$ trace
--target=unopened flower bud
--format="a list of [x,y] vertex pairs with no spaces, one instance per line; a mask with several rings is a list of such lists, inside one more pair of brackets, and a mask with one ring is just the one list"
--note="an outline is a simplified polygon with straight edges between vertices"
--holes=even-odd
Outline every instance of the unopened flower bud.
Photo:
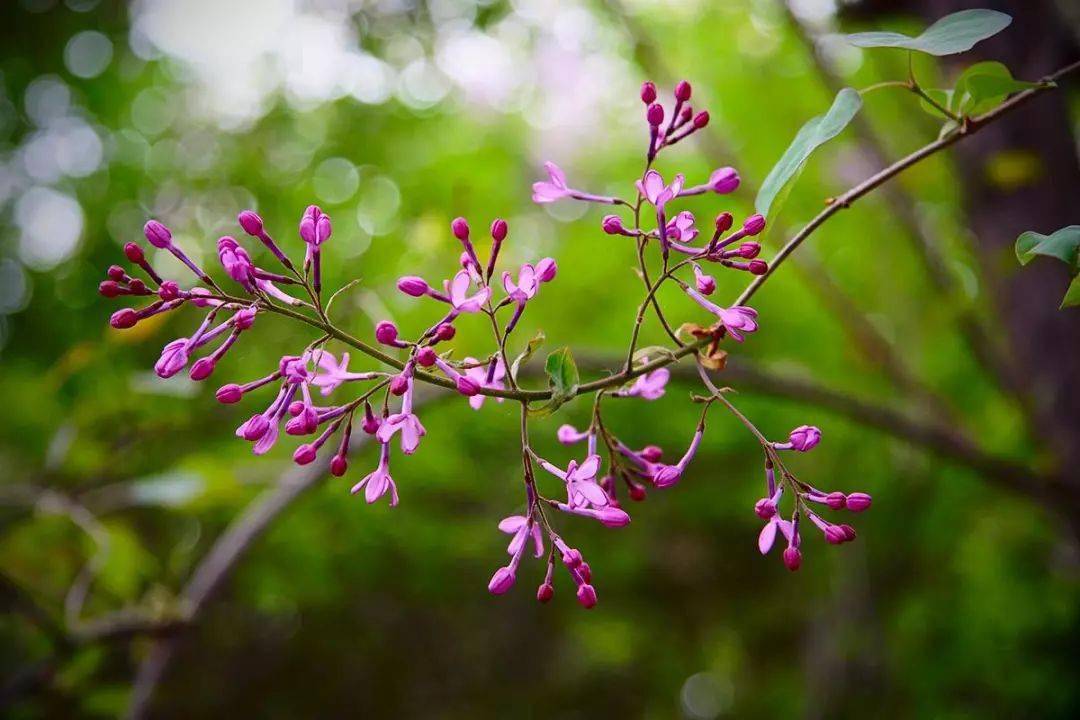
[[656,445],[648,445],[642,449],[639,453],[644,459],[650,462],[659,462],[662,458],[662,448]]
[[651,105],[656,100],[657,92],[655,84],[651,82],[646,82],[641,86],[640,97],[643,103],[647,105]]
[[316,246],[320,245],[332,235],[332,228],[330,219],[317,205],[311,205],[306,208],[299,225],[299,234],[305,243]]
[[497,242],[502,242],[508,234],[508,223],[503,219],[500,218],[493,221],[491,225],[490,232],[493,239]]
[[446,323],[441,323],[436,329],[435,334],[437,339],[444,342],[452,339],[456,334],[456,329],[452,324]]
[[693,108],[689,105],[685,105],[682,109],[679,114],[679,118],[681,122],[686,122],[690,120],[693,115]]
[[145,283],[141,279],[133,278],[128,285],[131,292],[138,295],[147,294],[147,289]]
[[193,364],[189,373],[190,379],[194,381],[200,381],[209,377],[213,372],[215,368],[215,361],[209,357],[205,357],[200,359]]
[[170,230],[163,224],[155,220],[150,220],[144,226],[144,233],[148,241],[155,247],[162,249],[169,247],[172,241],[172,235]]
[[577,589],[577,597],[578,601],[584,608],[589,609],[593,608],[597,602],[597,594],[594,587],[590,584],[584,583]]
[[431,347],[422,347],[417,353],[416,357],[417,363],[423,367],[430,367],[435,364],[437,355]]
[[792,546],[788,546],[783,553],[783,562],[789,571],[797,571],[801,565],[802,556],[800,550]]
[[760,233],[765,228],[766,222],[765,217],[759,214],[755,214],[748,217],[744,222],[743,227],[744,231],[747,235],[754,236]]
[[825,500],[826,505],[831,509],[835,510],[839,510],[844,508],[846,504],[846,497],[844,493],[838,491],[829,493],[826,497]]
[[333,457],[330,464],[330,473],[336,477],[341,477],[346,473],[348,466],[347,458],[343,455],[338,454]]
[[176,299],[180,296],[180,289],[179,284],[174,281],[164,281],[160,286],[158,292],[159,297],[163,300],[168,301]]
[[732,192],[738,188],[740,183],[740,178],[736,170],[731,167],[724,167],[713,171],[710,177],[709,184],[715,193],[722,194],[727,194]]
[[855,540],[857,536],[856,532],[852,526],[845,524],[839,526],[844,535],[844,542],[850,542]]
[[293,458],[294,462],[299,465],[306,465],[312,462],[316,458],[317,452],[316,448],[311,444],[302,444],[294,451]]
[[830,525],[825,528],[824,533],[826,541],[831,544],[841,544],[847,540],[847,536],[844,530],[839,525]]
[[291,402],[287,410],[290,416],[294,417],[298,417],[304,411],[305,407],[304,401],[296,400]]
[[245,307],[236,313],[233,320],[234,327],[238,330],[246,330],[252,328],[257,313],[257,309],[253,307]]
[[269,420],[262,414],[253,416],[241,426],[240,433],[245,440],[252,441],[256,441],[265,435],[269,428]]
[[537,264],[535,269],[536,275],[540,282],[547,283],[554,279],[557,273],[557,265],[554,259],[550,258],[542,258]]
[[723,233],[728,231],[733,225],[733,215],[729,212],[723,212],[718,214],[715,220],[715,226],[718,233]]
[[400,291],[408,295],[415,297],[419,297],[425,294],[429,291],[430,287],[424,279],[416,276],[405,276],[398,280],[397,286]]
[[582,561],[578,568],[578,573],[581,577],[586,583],[591,582],[592,577],[591,574],[591,568],[587,562]]
[[703,111],[694,116],[693,121],[693,126],[697,129],[701,129],[708,125],[710,118],[708,111]]
[[478,394],[480,390],[480,385],[475,381],[464,375],[459,375],[456,379],[456,386],[459,393],[466,396],[472,396]]
[[264,229],[264,224],[262,219],[256,212],[249,210],[245,210],[238,215],[238,221],[245,233],[254,237],[261,235]]
[[470,229],[467,221],[462,217],[456,217],[451,224],[451,231],[458,240],[464,241],[469,239]]
[[378,342],[385,345],[393,345],[398,337],[399,331],[395,324],[389,321],[380,321],[375,328],[375,337]]
[[640,502],[645,500],[647,495],[645,488],[637,483],[633,483],[629,485],[628,493],[631,499],[636,502]]
[[361,426],[362,430],[369,435],[374,435],[378,430],[381,424],[379,418],[374,415],[371,405],[365,401],[364,417]]
[[129,261],[136,263],[142,263],[145,259],[145,254],[141,247],[136,242],[129,242],[124,245],[124,252]]
[[243,391],[241,387],[237,384],[230,383],[222,386],[216,392],[216,399],[223,404],[233,404],[238,402],[242,399]]
[[746,259],[753,259],[760,253],[761,245],[756,242],[748,242],[740,244],[737,249],[738,255]]
[[128,308],[124,308],[113,313],[110,318],[110,324],[113,328],[120,329],[127,329],[133,327],[138,321],[138,316],[135,310]]
[[662,106],[658,104],[653,104],[648,107],[646,117],[650,126],[657,127],[663,122],[664,116],[664,111]]
[[817,427],[804,425],[792,430],[789,436],[789,440],[795,450],[802,452],[807,452],[817,445],[821,439],[821,431]]
[[121,282],[126,274],[122,267],[114,264],[107,269],[107,276],[112,280]]
[[612,235],[622,234],[625,230],[621,218],[617,215],[613,214],[605,215],[602,221],[602,227],[605,233]]
[[510,590],[514,584],[516,579],[514,569],[508,566],[498,568],[489,581],[488,589],[490,593],[497,595],[503,594]]
[[691,86],[687,81],[683,80],[676,85],[674,92],[675,97],[678,101],[685,102],[691,98],[692,90]]
[[391,393],[396,396],[402,396],[408,390],[409,384],[408,378],[403,375],[396,375],[390,383],[389,388]]
[[608,507],[599,511],[599,519],[605,526],[615,528],[623,527],[631,522],[630,516],[624,511],[617,508]]
[[547,603],[553,598],[554,592],[554,588],[552,584],[545,582],[538,587],[537,594],[536,596],[538,601],[542,603]]
[[872,500],[871,495],[861,492],[850,493],[846,497],[846,505],[847,509],[853,512],[861,512],[870,507]]
[[99,283],[98,293],[104,297],[113,298],[121,294],[121,286],[114,280],[106,280]]
[[755,259],[749,262],[747,267],[751,274],[760,276],[765,275],[768,271],[768,264],[765,260]]
[[568,568],[573,569],[578,567],[582,564],[583,560],[581,552],[574,548],[569,548],[561,557],[562,561]]

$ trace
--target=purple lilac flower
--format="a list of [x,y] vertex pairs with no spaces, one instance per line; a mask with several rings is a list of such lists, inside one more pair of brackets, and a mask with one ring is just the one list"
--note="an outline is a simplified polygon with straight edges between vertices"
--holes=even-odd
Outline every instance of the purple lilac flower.
[[[505,367],[500,357],[492,364],[470,367],[463,373],[466,377],[476,383],[479,388],[485,388],[504,389]],[[469,404],[475,410],[480,410],[487,396],[478,393],[469,397]],[[466,357],[463,362],[467,365],[475,365],[479,362],[473,357]],[[497,397],[496,402],[503,402],[503,398]]]
[[340,364],[331,352],[321,349],[316,356],[318,372],[310,382],[320,388],[324,396],[329,395],[342,384],[347,382],[371,380],[380,374],[374,372],[353,373],[347,370],[349,359],[349,353],[342,353]]
[[389,467],[390,451],[389,442],[382,442],[380,449],[380,458],[377,468],[362,479],[352,487],[351,493],[355,495],[363,489],[367,503],[372,504],[389,491],[390,495],[390,507],[395,507],[399,501],[396,485],[391,477]]
[[465,270],[460,270],[451,281],[444,281],[444,289],[455,314],[479,312],[490,297],[491,291],[490,287],[485,286],[472,295],[467,295],[471,284],[470,274]]
[[728,194],[736,190],[740,183],[740,177],[734,168],[728,167],[722,167],[713,171],[707,183],[683,189],[679,192],[680,197],[699,195],[710,191],[720,194]]
[[533,184],[533,201],[539,204],[550,203],[565,198],[571,198],[576,200],[606,204],[615,204],[619,201],[613,197],[595,195],[571,188],[567,184],[564,172],[554,162],[545,162],[544,166],[549,176],[549,181],[539,181]]
[[528,517],[520,515],[513,515],[505,518],[499,523],[498,528],[501,532],[513,535],[506,551],[512,556],[516,555],[529,539],[534,543],[534,556],[538,558],[544,555],[544,544],[540,525],[532,521]]
[[666,464],[648,459],[643,453],[635,452],[619,441],[616,446],[620,453],[632,461],[636,467],[632,470],[641,478],[650,482],[657,488],[664,488],[672,486],[678,482],[686,468],[692,460],[700,444],[704,431],[704,425],[699,425],[683,457],[674,465]]
[[750,333],[758,330],[757,311],[747,306],[734,306],[730,308],[723,308],[711,302],[694,289],[684,285],[683,290],[701,306],[718,317],[721,322],[727,329],[732,338],[739,342],[743,342],[743,333]]
[[401,435],[400,444],[402,452],[407,455],[414,453],[418,446],[421,438],[426,434],[426,430],[416,415],[412,413],[413,389],[411,381],[402,398],[401,411],[391,415],[382,423],[376,434],[377,439],[384,444],[389,443],[393,436],[400,431]]
[[321,245],[327,241],[332,233],[331,219],[316,205],[311,205],[306,208],[299,224],[299,233],[307,248],[305,258],[305,267],[310,267],[312,274],[312,285],[317,293],[321,288]]
[[590,434],[589,431],[577,431],[571,424],[564,424],[557,429],[557,438],[560,443],[568,445],[577,443],[584,439]]
[[637,377],[632,385],[613,394],[622,397],[640,397],[646,400],[656,400],[664,395],[666,386],[670,378],[670,370],[664,366],[655,370],[643,374]]
[[773,443],[774,448],[782,450],[793,450],[801,452],[807,452],[814,448],[821,440],[821,433],[820,429],[814,426],[803,425],[791,430],[788,443]]

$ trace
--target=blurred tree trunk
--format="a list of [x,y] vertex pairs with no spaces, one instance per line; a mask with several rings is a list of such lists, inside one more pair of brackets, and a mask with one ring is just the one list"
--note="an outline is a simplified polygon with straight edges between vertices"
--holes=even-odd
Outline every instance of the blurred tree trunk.
[[[1027,230],[1049,233],[1065,225],[1080,223],[1080,165],[1065,92],[1046,94],[955,147],[954,156],[964,178],[963,199],[987,287],[982,291],[993,303],[1013,366],[1011,383],[1022,393],[1028,393],[1039,425],[1035,430],[1059,459],[1068,491],[1068,517],[1074,529],[1080,527],[1080,309],[1057,310],[1069,281],[1061,263],[1038,261],[1020,270],[1012,249],[1016,237]],[[973,51],[943,59],[954,73],[977,61],[993,59],[1003,62],[1017,78],[1033,80],[1078,58],[1075,27],[1054,0],[864,0],[845,10],[845,18],[879,22],[883,17],[903,13],[916,15],[929,23],[948,14],[973,7],[990,7],[1013,15],[1013,24],[1003,33],[977,45]]]

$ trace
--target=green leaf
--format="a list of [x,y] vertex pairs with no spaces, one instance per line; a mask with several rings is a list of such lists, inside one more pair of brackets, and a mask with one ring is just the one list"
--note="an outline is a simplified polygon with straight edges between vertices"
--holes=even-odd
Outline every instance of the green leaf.
[[1080,225],[1072,225],[1060,229],[1048,236],[1030,231],[1021,234],[1015,243],[1015,252],[1021,265],[1026,265],[1037,255],[1053,257],[1067,264],[1073,273],[1080,271]]
[[568,347],[563,347],[549,354],[545,363],[545,372],[548,377],[552,397],[550,401],[542,407],[530,410],[531,414],[542,417],[553,413],[562,405],[573,397],[579,383],[579,374],[571,352]]
[[868,48],[879,47],[895,47],[918,51],[937,56],[950,55],[971,49],[975,44],[1000,32],[1012,22],[1011,16],[1001,12],[985,9],[973,9],[955,13],[940,19],[918,36],[913,38],[902,33],[879,31],[850,34],[846,36],[849,43],[858,47]]
[[998,62],[988,61],[977,63],[967,68],[958,79],[953,94],[956,105],[949,107],[959,114],[979,114],[994,107],[1012,93],[1039,86],[1038,83],[1016,80],[1006,66]]
[[758,213],[768,216],[774,201],[785,187],[798,176],[812,152],[818,147],[837,135],[848,125],[860,108],[862,103],[859,93],[851,88],[844,88],[837,95],[827,113],[813,118],[802,127],[791,144],[763,182],[755,201],[755,205]]
[[1073,277],[1061,304],[1060,309],[1067,307],[1080,305],[1080,274]]
[[512,362],[510,370],[511,377],[516,381],[521,366],[528,362],[535,352],[545,341],[546,337],[543,331],[537,331],[533,338],[529,340],[525,348]]
[[[924,88],[923,92],[943,107],[951,110],[951,105],[953,93],[951,90],[937,89],[928,89]],[[922,109],[929,114],[940,120],[943,116],[941,110],[935,107],[925,99],[920,98],[919,102]]]

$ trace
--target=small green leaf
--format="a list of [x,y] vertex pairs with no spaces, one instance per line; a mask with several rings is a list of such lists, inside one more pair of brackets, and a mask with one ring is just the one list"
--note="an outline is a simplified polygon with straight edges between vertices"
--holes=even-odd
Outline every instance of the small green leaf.
[[941,18],[918,36],[913,38],[902,33],[879,31],[850,34],[846,36],[849,43],[858,47],[870,48],[877,47],[895,47],[918,51],[937,56],[950,55],[971,49],[975,44],[1000,32],[1012,22],[1011,15],[987,9],[973,9],[959,12]]
[[579,374],[571,352],[568,347],[563,347],[549,354],[545,363],[545,371],[549,380],[549,386],[553,394],[553,399],[561,397],[565,399],[573,394],[579,382]]
[[546,339],[545,335],[542,331],[538,331],[527,344],[525,348],[512,362],[510,370],[511,377],[516,381],[521,366],[528,362],[538,348],[543,344]]
[[[923,92],[944,108],[951,109],[953,91],[941,89],[928,89],[924,88]],[[924,99],[920,98],[919,102],[922,109],[929,114],[940,120],[943,116],[942,111]]]
[[1080,305],[1080,274],[1073,277],[1061,304],[1060,309],[1067,307]]
[[1006,66],[998,62],[989,61],[977,63],[967,68],[958,79],[953,93],[956,106],[951,108],[959,114],[979,114],[994,107],[1012,93],[1035,87],[1040,87],[1038,83],[1016,80]]
[[774,202],[788,184],[798,176],[812,152],[818,147],[837,135],[848,125],[860,108],[862,103],[859,93],[851,88],[844,88],[837,95],[827,113],[813,118],[802,127],[791,144],[763,182],[755,201],[757,212],[767,216]]
[[1056,258],[1067,264],[1073,273],[1080,271],[1080,225],[1072,225],[1060,229],[1048,236],[1030,231],[1021,234],[1015,243],[1015,252],[1021,265],[1026,265],[1037,255],[1041,255]]

